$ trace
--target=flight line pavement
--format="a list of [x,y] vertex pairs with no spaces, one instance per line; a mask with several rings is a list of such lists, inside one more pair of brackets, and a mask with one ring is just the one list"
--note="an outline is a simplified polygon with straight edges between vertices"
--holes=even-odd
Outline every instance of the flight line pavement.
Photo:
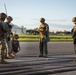
[[0,75],[41,75],[39,74],[44,75],[76,75],[76,62],[73,62],[74,56],[75,56],[73,48],[73,43],[71,42],[49,42],[48,45],[48,56],[47,58],[41,57],[37,57],[38,54],[39,56],[39,47],[38,49],[39,43],[37,42],[22,42],[20,43],[21,47],[21,51],[19,51],[14,59],[4,59],[9,63],[5,64],[0,64]]

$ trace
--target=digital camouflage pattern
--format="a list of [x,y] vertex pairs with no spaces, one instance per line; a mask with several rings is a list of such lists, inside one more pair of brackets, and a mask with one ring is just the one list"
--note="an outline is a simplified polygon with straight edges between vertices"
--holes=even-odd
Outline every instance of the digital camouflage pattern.
[[39,27],[40,40],[39,49],[40,49],[40,53],[39,57],[44,57],[42,56],[47,57],[48,52],[47,49],[47,42],[49,41],[46,40],[48,36],[49,38],[49,28],[48,24],[45,23],[45,19],[44,18],[40,18],[41,25]]
[[5,26],[4,21],[7,16],[5,13],[0,13],[0,28],[1,26],[0,31],[0,63],[4,63],[4,51],[6,48],[5,33],[7,32],[7,30]]
[[76,62],[76,18],[75,16],[72,20],[72,21],[75,25],[72,30],[73,35],[72,36],[72,37],[74,41],[74,46],[75,56],[73,61]]
[[48,24],[44,23],[45,24],[41,24],[39,28],[40,38],[41,39],[45,37],[45,38],[48,37],[49,37],[49,28]]

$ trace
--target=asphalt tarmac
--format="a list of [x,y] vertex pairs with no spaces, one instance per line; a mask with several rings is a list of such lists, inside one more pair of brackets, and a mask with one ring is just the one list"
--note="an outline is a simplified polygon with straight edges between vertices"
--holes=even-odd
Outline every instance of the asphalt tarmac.
[[[48,45],[48,55],[59,55],[62,54],[60,55],[65,54],[74,54],[74,51],[73,42],[49,42]],[[22,42],[20,43],[21,47],[21,51],[17,54],[24,55],[29,55],[27,56],[32,55],[39,55],[39,42]]]
[[76,62],[73,62],[74,56],[75,56],[74,51],[73,42],[49,42],[48,45],[48,56],[47,58],[41,57],[37,57],[38,54],[39,56],[39,42],[20,42],[21,50],[22,51],[19,51],[14,59],[4,59],[9,63],[5,64],[0,64],[0,75],[76,75]]

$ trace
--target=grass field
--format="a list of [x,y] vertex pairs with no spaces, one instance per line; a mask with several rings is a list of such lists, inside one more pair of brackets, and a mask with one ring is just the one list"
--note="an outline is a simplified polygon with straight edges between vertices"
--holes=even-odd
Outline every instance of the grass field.
[[[29,41],[34,42],[39,41],[39,35],[35,35],[23,34],[19,34],[19,38],[20,36],[19,41],[21,41],[26,42],[24,41],[31,42]],[[50,35],[50,40],[51,42],[54,41],[52,42],[57,41],[73,41],[71,34],[70,36],[56,36]]]

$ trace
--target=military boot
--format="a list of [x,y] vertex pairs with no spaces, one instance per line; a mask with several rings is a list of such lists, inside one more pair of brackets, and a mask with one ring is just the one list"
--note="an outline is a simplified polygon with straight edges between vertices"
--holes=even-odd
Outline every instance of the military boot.
[[7,63],[4,59],[0,58],[0,64],[7,64]]
[[43,57],[43,54],[39,55],[37,56],[39,57]]
[[5,59],[11,59],[12,57],[8,55],[9,56],[5,56]]
[[9,63],[4,60],[3,59],[0,63],[3,64],[7,64]]

